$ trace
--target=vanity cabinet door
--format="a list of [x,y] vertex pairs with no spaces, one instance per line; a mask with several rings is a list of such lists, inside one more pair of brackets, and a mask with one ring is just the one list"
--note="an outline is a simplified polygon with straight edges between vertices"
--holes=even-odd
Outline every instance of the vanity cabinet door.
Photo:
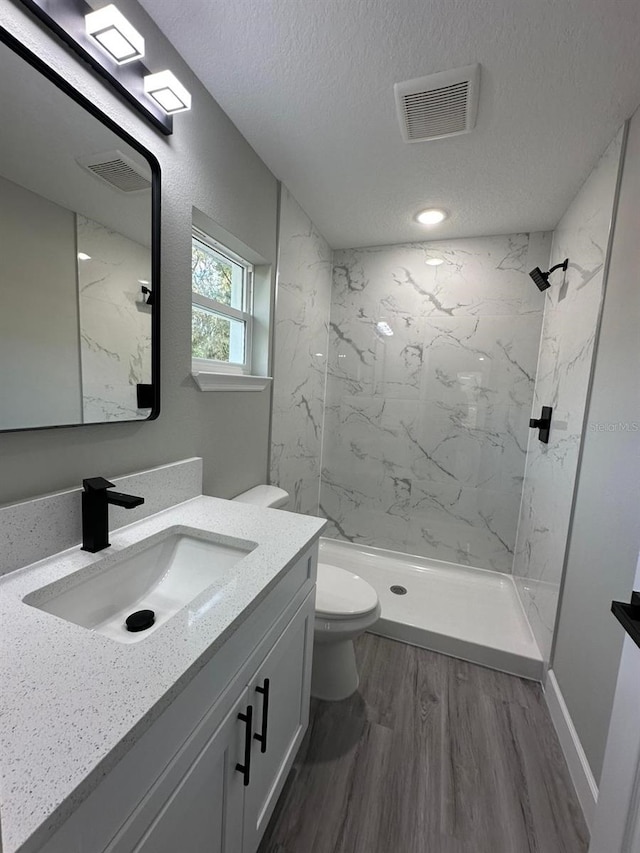
[[[243,805],[245,788],[243,774],[236,769],[236,765],[244,761],[246,724],[238,715],[246,715],[249,694],[245,691],[186,771],[179,759],[177,765],[169,770],[164,785],[162,780],[149,799],[148,807],[139,810],[140,820],[134,819],[113,845],[109,847],[107,853],[185,853],[239,853],[242,848]],[[150,823],[146,817],[150,810],[154,816]]]
[[[274,645],[250,683],[248,700],[254,707],[254,733],[250,784],[246,789],[245,796],[243,853],[255,853],[265,830],[308,725],[309,712],[311,664],[313,639],[315,596],[311,593]],[[266,752],[262,740],[266,735]]]

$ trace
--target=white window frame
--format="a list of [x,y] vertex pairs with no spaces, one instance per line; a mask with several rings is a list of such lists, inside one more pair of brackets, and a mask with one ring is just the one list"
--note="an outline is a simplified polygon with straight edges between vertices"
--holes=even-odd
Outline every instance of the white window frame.
[[222,373],[237,375],[250,375],[252,360],[253,302],[253,290],[254,270],[253,265],[196,227],[192,227],[192,239],[203,244],[224,261],[230,262],[243,270],[243,308],[240,310],[197,293],[192,289],[192,307],[198,307],[231,319],[243,321],[245,330],[244,360],[243,364],[226,362],[213,359],[192,358],[192,370],[194,374],[203,372]]

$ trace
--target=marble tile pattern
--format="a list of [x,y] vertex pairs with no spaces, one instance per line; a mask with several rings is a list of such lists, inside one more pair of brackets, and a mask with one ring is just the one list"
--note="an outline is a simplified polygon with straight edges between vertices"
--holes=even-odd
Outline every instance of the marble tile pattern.
[[149,410],[137,408],[136,384],[151,382],[151,307],[145,304],[140,281],[151,281],[151,256],[150,249],[82,215],[77,215],[77,250],[90,256],[90,260],[78,260],[83,418],[84,423],[148,418]]
[[[266,597],[280,577],[312,546],[326,524],[323,520],[205,496],[200,496],[121,529],[113,537],[109,553],[88,554],[76,547],[6,577],[0,583],[0,624],[3,628],[0,667],[3,706],[0,718],[0,783],[2,790],[2,828],[4,853],[35,852],[92,791],[160,715],[186,689],[194,677]],[[124,645],[23,603],[24,596],[82,569],[91,571],[143,550],[147,539],[169,532],[184,533],[192,529],[203,532],[207,538],[231,537],[258,545],[234,567],[235,577],[223,598],[214,583],[144,640]]]
[[[79,544],[82,538],[81,505],[82,488],[79,487],[0,508],[0,576]],[[87,476],[104,476],[111,480],[119,491],[144,497],[145,503],[131,510],[115,507],[109,507],[110,530],[113,531],[202,494],[203,463],[201,458],[192,458],[121,477],[110,477],[109,472],[88,471]]]
[[[528,276],[529,269],[549,262],[550,234],[534,233],[346,250],[335,252],[320,510],[329,520],[328,536],[368,545],[504,572],[511,572],[544,299]],[[432,258],[444,259],[439,267],[426,264]]]
[[318,510],[329,317],[332,279],[332,250],[288,191],[283,186],[280,207],[280,235],[277,301],[275,319],[275,348],[270,481],[288,491],[292,497],[290,508],[302,513],[317,514]]
[[622,146],[622,129],[607,149],[556,228],[553,238],[551,266],[569,257],[567,274],[553,273],[551,288],[545,292],[545,308],[533,406],[534,417],[538,417],[543,404],[554,408],[549,445],[539,443],[536,431],[529,435],[526,471],[514,564],[514,573],[524,607],[544,658],[548,661],[551,648],[578,464],[578,459],[599,314],[603,296],[604,270]]

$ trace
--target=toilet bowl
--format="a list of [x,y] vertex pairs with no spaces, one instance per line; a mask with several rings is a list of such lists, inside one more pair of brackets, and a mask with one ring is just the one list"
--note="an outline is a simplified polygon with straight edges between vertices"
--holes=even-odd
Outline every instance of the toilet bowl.
[[359,683],[353,640],[373,625],[380,617],[380,605],[376,591],[371,585],[354,573],[328,563],[318,563],[318,569],[314,634],[314,650],[311,693],[316,698],[334,701],[345,699],[357,690]]
[[[359,683],[353,640],[373,625],[380,617],[380,605],[376,591],[371,585],[354,573],[332,564],[319,562],[317,576],[313,661],[311,693],[315,698],[332,701],[346,699],[357,690]],[[273,486],[260,485],[237,496],[234,500],[264,507],[284,508],[289,500],[288,492]]]

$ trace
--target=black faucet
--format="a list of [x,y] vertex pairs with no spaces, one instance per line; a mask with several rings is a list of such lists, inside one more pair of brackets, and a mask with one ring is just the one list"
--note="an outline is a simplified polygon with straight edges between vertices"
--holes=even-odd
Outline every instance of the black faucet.
[[82,508],[82,536],[83,540],[82,549],[94,553],[109,547],[108,512],[109,504],[131,509],[144,503],[144,498],[107,490],[115,486],[103,477],[83,479]]

